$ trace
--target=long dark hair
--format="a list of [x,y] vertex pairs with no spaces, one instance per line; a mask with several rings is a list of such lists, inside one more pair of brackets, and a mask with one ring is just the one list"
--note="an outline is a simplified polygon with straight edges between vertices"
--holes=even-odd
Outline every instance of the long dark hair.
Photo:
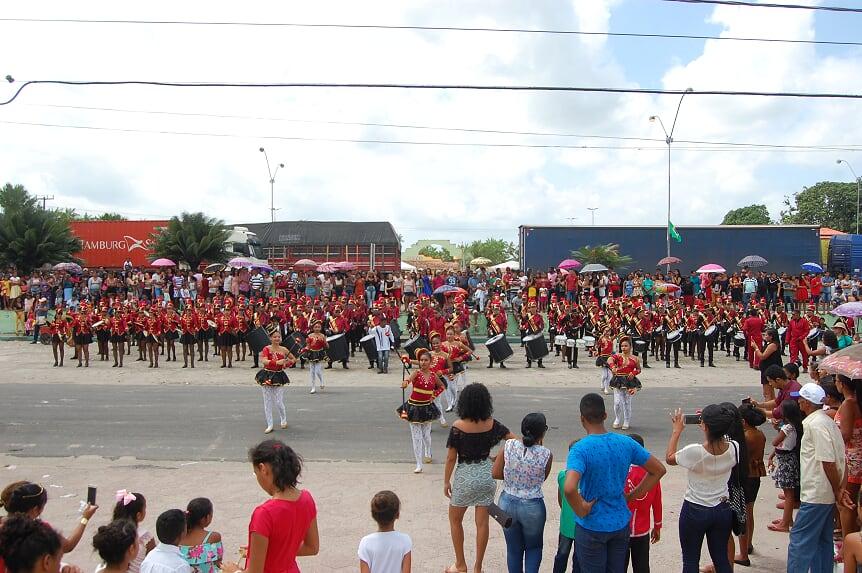
[[783,400],[781,407],[782,418],[784,422],[793,425],[797,435],[797,440],[793,451],[798,455],[800,450],[803,431],[802,421],[804,417],[802,412],[796,400]]
[[295,487],[298,483],[302,468],[302,461],[299,455],[291,448],[279,440],[267,440],[250,449],[249,456],[250,461],[256,466],[260,464],[266,464],[270,466],[272,472],[274,485],[280,491]]
[[534,445],[543,438],[548,428],[545,415],[541,413],[530,413],[523,418],[521,425],[522,439],[524,446],[528,448]]

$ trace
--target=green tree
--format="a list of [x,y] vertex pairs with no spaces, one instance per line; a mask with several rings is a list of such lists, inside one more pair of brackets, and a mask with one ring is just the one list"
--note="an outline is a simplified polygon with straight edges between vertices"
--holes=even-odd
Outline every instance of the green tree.
[[72,234],[68,222],[54,211],[42,209],[35,198],[29,194],[23,186],[7,184],[0,191],[0,258],[0,265],[12,265],[21,273],[29,273],[45,264],[53,264],[70,261],[80,262],[72,255],[82,249],[81,241]]
[[855,183],[848,183],[824,181],[803,189],[792,196],[785,197],[784,202],[786,209],[781,212],[781,222],[785,224],[802,224],[819,225],[850,233],[855,230],[856,218],[857,187]]
[[760,204],[753,204],[748,206],[733,209],[727,212],[721,224],[724,225],[767,225],[772,223],[766,205]]
[[601,264],[609,268],[620,269],[625,268],[634,261],[630,256],[619,254],[619,244],[608,244],[592,246],[587,245],[571,252],[572,257],[585,265],[593,263]]
[[515,244],[500,239],[488,238],[489,239],[473,241],[464,247],[464,258],[466,262],[479,257],[487,258],[492,261],[491,264],[494,265],[510,260],[514,260],[518,258],[518,250]]
[[182,261],[186,262],[191,269],[197,269],[201,262],[224,262],[228,259],[225,243],[230,233],[224,226],[223,221],[208,217],[203,213],[184,213],[179,217],[173,216],[167,226],[152,236],[154,242],[151,248],[154,257],[161,257],[168,258],[178,263]]
[[72,208],[62,208],[53,210],[59,216],[69,222],[76,221],[125,221],[128,219],[119,213],[106,212],[99,215],[79,214],[76,209]]
[[448,250],[442,247],[432,245],[428,245],[419,250],[419,255],[441,260],[445,262],[449,262],[453,261],[453,257]]

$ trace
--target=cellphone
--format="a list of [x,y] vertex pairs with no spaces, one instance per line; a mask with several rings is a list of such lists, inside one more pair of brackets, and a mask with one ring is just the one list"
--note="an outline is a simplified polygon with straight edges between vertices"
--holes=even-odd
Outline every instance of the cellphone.
[[684,415],[684,424],[689,425],[699,425],[702,421],[702,414],[694,414],[692,415]]
[[741,403],[744,404],[750,404],[752,403],[752,399],[749,397],[742,399]]
[[96,502],[97,488],[94,486],[88,486],[87,493],[87,504],[95,506]]

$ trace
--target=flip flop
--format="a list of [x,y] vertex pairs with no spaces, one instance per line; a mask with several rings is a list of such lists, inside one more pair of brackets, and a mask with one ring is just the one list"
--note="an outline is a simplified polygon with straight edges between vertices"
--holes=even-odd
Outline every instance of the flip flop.
[[457,569],[455,565],[451,565],[445,569],[444,573],[467,573],[468,569],[461,570]]
[[787,528],[783,528],[776,525],[771,523],[766,527],[771,531],[776,532],[789,533],[791,529]]

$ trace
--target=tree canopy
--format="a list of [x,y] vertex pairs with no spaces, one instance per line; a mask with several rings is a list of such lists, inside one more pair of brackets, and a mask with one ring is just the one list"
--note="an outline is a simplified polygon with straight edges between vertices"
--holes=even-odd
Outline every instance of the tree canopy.
[[445,262],[449,262],[453,261],[453,257],[449,250],[440,246],[428,245],[419,250],[418,254],[424,256],[441,260]]
[[620,269],[627,268],[634,260],[628,255],[619,254],[619,244],[610,243],[606,244],[593,246],[587,245],[571,252],[572,257],[585,265],[593,263],[601,264],[609,268]]
[[81,241],[72,234],[67,220],[61,217],[54,211],[41,209],[35,197],[31,196],[22,185],[7,184],[0,191],[0,259],[0,265],[12,265],[21,273],[29,273],[45,264],[55,264],[61,262],[79,262],[73,255],[82,249]]
[[856,217],[857,187],[856,183],[848,183],[824,181],[803,189],[792,196],[785,197],[784,202],[786,209],[781,212],[781,222],[785,224],[808,224],[829,227],[844,232],[854,232],[856,227]]
[[518,250],[515,244],[499,239],[489,238],[484,240],[477,240],[467,244],[464,248],[464,258],[466,262],[479,257],[483,257],[491,260],[491,265],[494,265],[518,258]]
[[186,262],[191,269],[197,269],[201,262],[224,262],[228,259],[225,243],[230,233],[224,226],[223,221],[208,217],[203,213],[189,213],[183,212],[180,217],[173,216],[166,227],[153,235],[153,245],[151,249],[154,256],[168,258],[178,263],[182,261]]
[[125,221],[128,219],[119,213],[109,212],[102,213],[98,215],[85,214],[79,214],[75,208],[63,208],[54,210],[60,217],[68,221]]
[[727,212],[722,221],[721,225],[767,225],[772,223],[767,206],[762,204],[753,204],[746,206],[731,210]]

